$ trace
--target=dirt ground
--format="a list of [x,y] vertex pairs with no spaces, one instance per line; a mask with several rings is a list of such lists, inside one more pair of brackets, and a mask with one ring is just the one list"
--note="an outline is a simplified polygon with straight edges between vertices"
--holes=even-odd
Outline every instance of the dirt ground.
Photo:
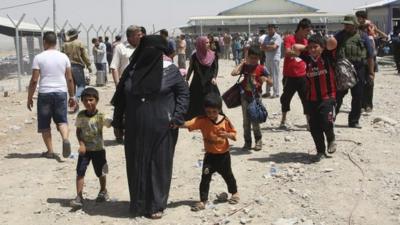
[[[389,225],[400,224],[400,112],[400,77],[392,66],[382,67],[376,79],[373,113],[362,115],[361,121],[362,129],[347,128],[347,116],[350,106],[350,95],[346,97],[342,111],[337,118],[335,130],[338,142],[338,150],[332,158],[311,164],[310,154],[315,154],[314,146],[310,133],[306,131],[305,121],[299,99],[295,95],[288,118],[292,128],[288,131],[279,130],[280,112],[279,99],[264,99],[270,118],[262,126],[264,147],[260,152],[242,152],[243,138],[241,108],[224,110],[238,130],[238,142],[232,142],[232,165],[237,181],[241,198],[240,204],[233,206],[226,204],[211,204],[202,212],[190,212],[190,206],[197,201],[201,170],[197,165],[203,154],[201,133],[191,133],[181,129],[175,154],[173,177],[168,207],[163,218],[157,222],[143,218],[130,218],[128,211],[129,201],[123,146],[114,143],[112,129],[104,129],[104,136],[110,173],[107,178],[111,200],[104,203],[95,203],[99,186],[92,167],[88,168],[84,193],[86,200],[84,210],[72,211],[68,204],[75,195],[76,158],[58,160],[41,158],[40,153],[46,150],[41,138],[37,132],[36,111],[31,112],[26,109],[27,92],[18,93],[11,90],[9,97],[0,96],[0,180],[0,224],[130,224],[211,225],[217,223],[224,224],[327,225],[346,224],[369,225]],[[234,66],[234,62],[221,60],[218,82],[222,93],[237,80],[229,75]],[[100,92],[99,109],[111,117],[112,107],[108,104],[115,87],[110,81],[107,86],[98,88]],[[211,184],[210,200],[214,200],[216,194],[227,190],[220,175],[215,175]],[[74,125],[75,115],[69,115],[72,147],[75,153],[78,148]],[[61,152],[60,138],[53,125],[53,140],[56,151]],[[277,176],[269,176],[271,162],[276,164]],[[4,80],[0,84],[6,90],[10,82],[17,80]],[[28,83],[25,76],[24,84]]]

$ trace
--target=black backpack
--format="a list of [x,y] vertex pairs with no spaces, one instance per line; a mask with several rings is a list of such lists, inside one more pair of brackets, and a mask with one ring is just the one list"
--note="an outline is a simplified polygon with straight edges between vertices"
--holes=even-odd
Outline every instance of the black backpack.
[[344,91],[349,89],[353,87],[357,84],[358,80],[357,77],[357,73],[355,69],[353,64],[347,59],[345,58],[337,59],[337,60],[335,68],[335,75],[337,90],[340,91]]

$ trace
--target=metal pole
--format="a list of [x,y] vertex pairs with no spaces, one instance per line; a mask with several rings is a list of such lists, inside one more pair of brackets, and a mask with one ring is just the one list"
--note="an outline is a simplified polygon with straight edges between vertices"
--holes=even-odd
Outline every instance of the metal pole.
[[53,30],[56,34],[56,0],[53,0]]
[[[110,27],[111,26],[107,26],[105,30],[104,31],[104,39],[107,35],[107,33],[111,32]],[[112,40],[111,39],[111,41],[112,41]]]
[[103,29],[101,24],[98,29],[96,31],[96,35],[97,37],[96,38],[100,37],[99,36],[100,30],[104,30]]
[[92,23],[89,28],[85,28],[87,27],[82,24],[82,26],[86,32],[87,36],[86,35],[87,39],[87,45],[88,55],[91,55],[90,46],[90,39],[89,34],[90,32],[94,27]]
[[[48,16],[43,25],[41,25],[40,24],[36,18],[34,18],[34,20],[40,29],[41,31],[41,39],[43,39],[44,34],[44,30],[49,21],[50,18]],[[42,44],[40,45],[41,51],[45,50],[43,48],[43,41],[41,42]]]
[[200,33],[202,37],[203,35],[203,21],[200,21]]
[[115,33],[117,32],[117,28],[116,28],[111,32],[111,37],[113,42],[114,41]]
[[250,38],[251,33],[250,35],[251,31],[251,21],[252,20],[248,19],[248,35]]
[[124,40],[123,36],[125,35],[123,35],[125,31],[125,27],[124,14],[124,6],[125,8],[124,0],[121,0],[121,36]]
[[22,21],[26,15],[25,12],[18,21],[16,24],[13,19],[7,14],[7,16],[15,27],[16,43],[17,61],[18,75],[18,91],[20,92],[22,91],[21,84],[21,75],[22,71],[21,66],[21,62],[20,47],[21,49],[20,43],[19,30],[18,28]]

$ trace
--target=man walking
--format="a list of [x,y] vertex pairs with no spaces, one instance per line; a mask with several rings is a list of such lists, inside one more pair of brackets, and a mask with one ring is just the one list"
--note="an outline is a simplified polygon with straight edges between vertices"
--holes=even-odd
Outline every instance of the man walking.
[[70,61],[66,55],[56,50],[57,38],[55,32],[45,32],[43,39],[44,51],[34,57],[32,68],[32,75],[29,86],[27,105],[28,110],[32,110],[33,104],[33,95],[39,82],[39,91],[37,103],[38,132],[42,134],[43,140],[47,148],[47,152],[43,152],[41,156],[48,158],[55,158],[52,140],[50,124],[52,119],[57,124],[57,129],[60,133],[63,141],[62,156],[67,158],[71,152],[71,148],[69,140],[69,134],[67,116],[67,90],[69,94],[69,98],[68,102],[70,107],[75,106],[74,83],[71,71],[71,65]]
[[268,24],[268,34],[266,35],[262,44],[262,48],[265,52],[265,64],[267,68],[271,73],[273,80],[273,93],[271,96],[271,85],[267,84],[266,93],[262,97],[268,97],[272,96],[274,98],[279,98],[279,84],[280,68],[279,68],[281,56],[281,49],[282,39],[280,35],[276,31],[277,28],[275,24]]
[[[79,102],[82,91],[85,89],[86,83],[84,69],[85,65],[91,74],[92,73],[91,64],[90,60],[87,53],[86,49],[82,42],[78,40],[78,36],[79,32],[75,29],[72,29],[67,32],[67,41],[63,45],[61,51],[67,55],[71,63],[71,68],[72,74],[76,87],[76,100]],[[79,109],[79,104],[76,104],[74,111],[76,113]]]
[[[140,40],[144,34],[140,26],[129,26],[126,31],[127,41],[119,44],[115,46],[114,52],[113,59],[110,66],[112,73],[113,79],[116,86],[118,85],[120,79],[123,72],[130,62],[130,58],[133,53],[138,46],[140,42]],[[124,130],[114,128],[114,134],[117,142],[121,143],[123,142]]]
[[[357,73],[358,82],[355,86],[351,88],[352,101],[351,102],[351,112],[349,113],[348,122],[349,127],[356,128],[361,128],[359,121],[361,114],[362,101],[364,93],[363,92],[363,88],[367,77],[371,80],[373,80],[375,75],[374,68],[374,54],[372,46],[367,34],[358,29],[358,22],[355,16],[351,15],[345,16],[343,21],[344,29],[335,35],[338,43],[337,52],[337,58],[347,58],[353,65]],[[338,114],[343,101],[344,96],[348,93],[348,90],[344,91],[337,92],[337,103],[336,114]]]
[[131,56],[139,44],[140,40],[143,35],[143,34],[140,27],[138,26],[133,26],[133,25],[128,27],[126,31],[127,41],[126,41],[115,46],[113,57],[113,59],[110,65],[111,70],[113,78],[115,85],[118,85],[119,81],[120,78],[124,70],[128,65],[129,64],[129,60]]
[[106,45],[101,41],[99,41],[103,39],[100,36],[99,39],[93,38],[92,41],[93,46],[94,44],[92,51],[97,72],[98,71],[103,71],[105,75],[105,80],[107,83],[107,59]]

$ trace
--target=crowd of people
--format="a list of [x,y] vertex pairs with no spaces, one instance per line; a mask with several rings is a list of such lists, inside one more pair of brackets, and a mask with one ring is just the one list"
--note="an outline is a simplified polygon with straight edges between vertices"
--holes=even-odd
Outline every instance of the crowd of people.
[[[103,113],[98,111],[99,93],[94,87],[86,87],[84,68],[91,70],[91,63],[83,45],[78,39],[79,32],[74,29],[67,32],[67,39],[60,51],[56,50],[57,35],[51,31],[44,34],[44,51],[35,57],[27,104],[29,111],[33,106],[33,96],[38,84],[39,88],[37,107],[39,131],[48,150],[42,156],[49,158],[54,157],[50,127],[51,119],[55,122],[63,140],[63,156],[68,157],[71,152],[67,115],[68,106],[77,112],[76,135],[79,143],[76,186],[77,197],[71,201],[71,207],[82,207],[84,203],[83,191],[85,171],[91,160],[100,184],[100,190],[96,200],[100,202],[108,200],[109,196],[106,186],[106,176],[108,168],[103,141],[103,127],[113,127],[116,141],[124,144],[128,185],[130,196],[130,212],[134,215],[144,215],[154,219],[161,218],[166,207],[171,183],[174,154],[180,128],[200,130],[203,136],[205,153],[199,190],[200,201],[192,207],[193,211],[204,210],[207,203],[212,174],[218,172],[226,182],[231,198],[225,193],[218,196],[218,200],[236,204],[240,201],[237,183],[232,171],[228,140],[236,141],[238,137],[234,122],[222,112],[223,101],[218,86],[218,59],[234,59],[236,63],[231,76],[240,76],[240,100],[242,109],[244,146],[241,151],[260,151],[263,147],[260,122],[252,119],[252,111],[248,108],[256,100],[259,104],[263,97],[280,98],[282,115],[280,129],[289,129],[287,118],[291,101],[296,92],[300,98],[306,122],[318,153],[310,159],[314,162],[331,157],[337,147],[334,130],[334,123],[346,93],[351,92],[351,111],[348,118],[348,127],[361,128],[359,121],[362,110],[369,111],[373,109],[373,85],[377,68],[376,58],[377,50],[373,40],[388,37],[368,20],[365,11],[344,17],[343,29],[334,35],[326,35],[312,32],[313,25],[307,17],[301,20],[293,34],[280,35],[276,24],[270,24],[255,38],[224,34],[218,37],[200,36],[195,39],[183,34],[176,40],[168,36],[168,31],[162,29],[159,35],[146,35],[146,30],[139,26],[129,26],[126,31],[126,41],[122,43],[119,35],[112,44],[108,39],[96,38],[92,39],[94,64],[97,71],[111,72],[116,90],[111,102],[114,107],[113,121],[106,119]],[[347,90],[338,89],[336,63],[340,60],[348,60],[356,71],[356,83]],[[283,56],[283,93],[280,93],[280,64]],[[84,109],[79,111],[79,101],[83,103]],[[177,54],[177,66],[173,61]],[[186,70],[186,59],[190,62]]]

